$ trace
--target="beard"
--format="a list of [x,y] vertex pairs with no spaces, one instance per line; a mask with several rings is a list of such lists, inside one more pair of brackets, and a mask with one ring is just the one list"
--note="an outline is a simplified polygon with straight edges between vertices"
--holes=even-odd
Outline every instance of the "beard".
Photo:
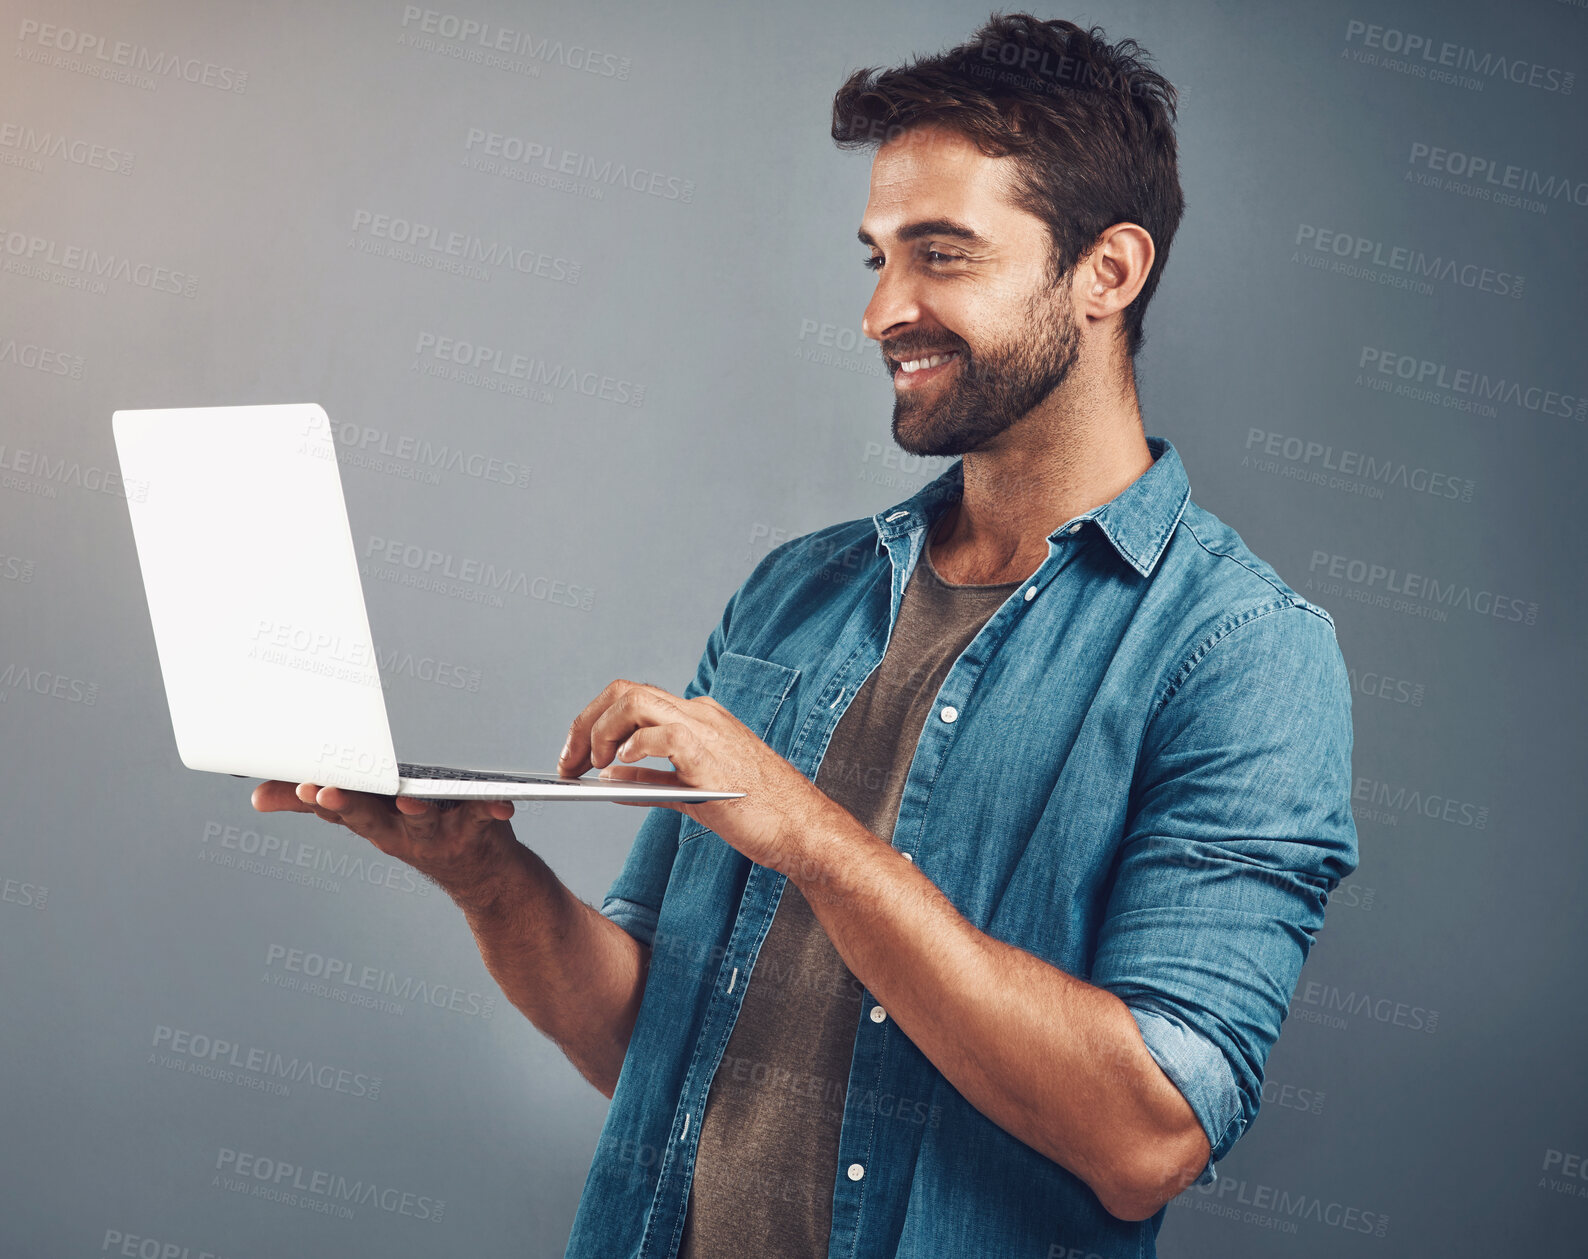
[[[1044,294],[1034,296],[1027,307],[1029,336],[1015,343],[996,346],[972,354],[966,343],[947,347],[959,350],[949,379],[931,398],[918,398],[909,392],[895,392],[892,431],[895,442],[908,453],[926,456],[960,455],[977,449],[1013,425],[1049,397],[1066,379],[1078,359],[1080,332],[1073,312],[1063,300],[1054,311]],[[924,333],[888,343],[884,348],[894,358],[907,358],[911,348],[945,347],[943,336]]]

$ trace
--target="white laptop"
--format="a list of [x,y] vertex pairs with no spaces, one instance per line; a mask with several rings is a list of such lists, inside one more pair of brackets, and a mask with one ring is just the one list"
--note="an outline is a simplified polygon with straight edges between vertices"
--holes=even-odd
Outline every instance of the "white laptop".
[[744,794],[540,773],[413,765],[396,758],[328,416],[316,403],[115,411],[113,430],[179,757],[191,769],[443,801],[496,800],[686,801],[733,798]]

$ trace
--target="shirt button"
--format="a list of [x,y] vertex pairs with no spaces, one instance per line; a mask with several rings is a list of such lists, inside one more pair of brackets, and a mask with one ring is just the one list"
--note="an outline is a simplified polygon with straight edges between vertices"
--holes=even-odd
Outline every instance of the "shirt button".
[[869,1016],[872,1022],[880,1024],[886,1020],[886,1012],[881,1006],[874,1006],[871,1010]]
[[1025,600],[1029,602],[1034,598],[1037,592],[1037,588],[1034,585],[1026,589],[1024,596]]
[[851,1163],[847,1169],[847,1176],[852,1181],[858,1181],[862,1179],[864,1175],[864,1167],[859,1163]]
[[950,705],[941,709],[940,714],[941,720],[946,723],[953,723],[957,718],[959,714],[955,707]]
[[1081,522],[1077,521],[1071,525],[1068,531],[1071,535],[1078,533],[1081,528]]
[[903,852],[902,855],[907,861],[913,862],[913,855],[908,852]]

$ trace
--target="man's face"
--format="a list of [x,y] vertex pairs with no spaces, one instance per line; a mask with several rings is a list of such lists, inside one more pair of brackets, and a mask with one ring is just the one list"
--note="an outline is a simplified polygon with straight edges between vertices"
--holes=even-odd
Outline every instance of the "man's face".
[[879,281],[861,322],[864,334],[878,341],[894,383],[893,436],[902,449],[920,455],[957,455],[983,447],[1045,400],[1066,378],[1079,356],[1080,331],[1072,305],[1068,275],[1057,284],[1049,266],[1053,248],[1045,224],[1008,200],[1011,159],[987,157],[957,133],[924,125],[883,146],[874,157],[869,198],[859,234]]

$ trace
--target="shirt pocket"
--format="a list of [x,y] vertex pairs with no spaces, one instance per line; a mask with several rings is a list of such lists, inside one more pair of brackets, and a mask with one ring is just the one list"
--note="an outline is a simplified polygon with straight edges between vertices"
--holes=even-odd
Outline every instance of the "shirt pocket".
[[[761,658],[725,651],[718,658],[709,695],[764,741],[778,712],[800,674],[799,669]],[[679,845],[706,832],[709,827],[685,815],[678,839]]]

